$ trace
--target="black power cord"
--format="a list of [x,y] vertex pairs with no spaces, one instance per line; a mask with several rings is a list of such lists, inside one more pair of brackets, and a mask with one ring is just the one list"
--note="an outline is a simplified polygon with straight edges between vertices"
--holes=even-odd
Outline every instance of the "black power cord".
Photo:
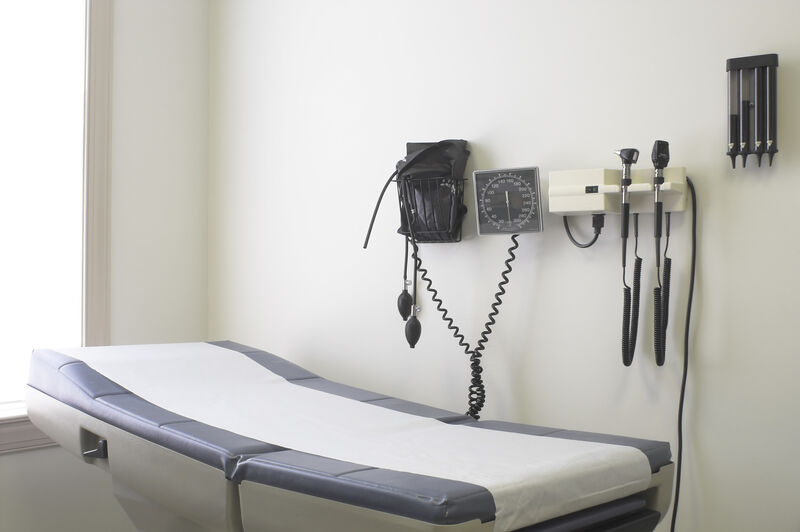
[[675,531],[679,500],[683,457],[683,416],[685,401],[685,396],[688,373],[690,328],[690,322],[696,273],[697,222],[697,207],[696,190],[691,180],[687,175],[687,184],[690,191],[692,203],[692,225],[690,281],[686,312],[684,336],[684,349],[683,366],[678,413],[678,454],[676,466],[676,476],[673,508],[670,531]]
[[563,224],[567,235],[570,241],[576,246],[580,248],[587,248],[592,246],[598,239],[604,225],[604,220],[605,214],[592,214],[592,225],[594,229],[594,236],[588,243],[581,243],[576,240],[572,234],[569,224],[567,216],[563,216]]
[[479,413],[484,405],[486,394],[482,376],[483,369],[481,365],[481,359],[490,335],[496,322],[496,317],[499,313],[499,308],[502,303],[502,297],[506,292],[505,287],[509,282],[509,275],[513,269],[511,263],[517,258],[514,252],[518,247],[518,234],[511,234],[512,244],[507,251],[509,258],[504,262],[505,268],[501,273],[501,280],[497,286],[498,290],[494,295],[494,301],[479,339],[474,349],[469,344],[449,313],[433,284],[427,269],[423,267],[416,241],[412,239],[411,242],[413,249],[412,255],[415,261],[416,269],[426,284],[426,289],[431,295],[432,300],[436,303],[436,309],[442,314],[442,319],[446,322],[448,330],[452,331],[453,337],[458,340],[458,344],[470,358],[471,379],[468,391],[468,409],[466,413],[476,420],[480,418]]

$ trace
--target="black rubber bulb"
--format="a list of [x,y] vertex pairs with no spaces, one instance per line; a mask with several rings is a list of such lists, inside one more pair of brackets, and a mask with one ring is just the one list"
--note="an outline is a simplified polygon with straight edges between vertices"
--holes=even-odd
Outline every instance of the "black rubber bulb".
[[405,328],[405,332],[406,338],[409,344],[410,348],[414,348],[419,339],[421,335],[421,324],[416,316],[411,316],[406,322]]
[[412,297],[407,289],[403,289],[397,300],[397,304],[398,310],[400,314],[404,321],[407,320],[411,313],[412,307]]

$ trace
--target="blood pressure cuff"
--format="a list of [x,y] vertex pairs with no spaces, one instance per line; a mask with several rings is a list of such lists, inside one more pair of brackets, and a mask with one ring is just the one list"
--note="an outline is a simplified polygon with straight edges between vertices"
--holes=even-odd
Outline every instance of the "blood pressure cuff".
[[464,174],[467,160],[470,154],[466,140],[444,140],[436,143],[407,143],[407,156],[397,163],[397,180],[401,219],[401,225],[397,232],[406,236],[411,236],[417,242],[460,242],[462,222],[468,208],[463,204]]

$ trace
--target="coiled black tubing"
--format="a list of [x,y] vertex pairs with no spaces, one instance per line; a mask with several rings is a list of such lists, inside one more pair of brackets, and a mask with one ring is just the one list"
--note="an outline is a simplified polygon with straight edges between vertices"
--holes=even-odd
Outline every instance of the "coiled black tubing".
[[629,343],[630,329],[631,299],[631,289],[629,286],[625,286],[623,290],[623,309],[622,332],[622,339],[621,344],[623,365],[628,366],[632,363],[632,358],[630,358],[630,341]]
[[662,287],[654,287],[654,351],[657,365],[663,365],[665,357],[664,332],[662,328],[663,321],[661,299],[662,301]]
[[662,286],[654,288],[654,345],[655,357],[657,365],[661,366],[665,363],[666,347],[666,333],[668,326],[669,304],[670,281],[671,271],[671,258],[665,257],[664,262]]
[[671,259],[667,255],[670,239],[670,225],[671,217],[669,211],[666,214],[666,243],[664,251],[664,260],[663,273],[657,270],[659,287],[654,288],[654,352],[657,365],[662,367],[665,362],[666,352],[666,333],[668,326],[669,310],[671,267]]
[[509,282],[508,274],[513,270],[511,264],[515,258],[514,251],[518,248],[517,233],[511,236],[512,243],[507,252],[509,256],[504,263],[506,268],[501,272],[501,280],[497,286],[498,290],[494,295],[494,299],[484,327],[476,346],[470,358],[470,364],[472,375],[472,380],[469,389],[469,407],[467,414],[479,420],[479,413],[485,403],[485,390],[481,376],[482,370],[480,360],[486,344],[496,322],[495,318],[499,313],[499,308],[502,303],[502,296],[506,293],[505,287]]
[[670,285],[671,267],[671,258],[665,257],[664,261],[662,299],[663,327],[663,331],[666,332],[668,322],[669,308]]
[[452,317],[450,317],[448,309],[444,307],[442,299],[438,296],[438,292],[433,286],[432,280],[427,269],[423,267],[421,258],[419,256],[418,244],[412,240],[413,251],[412,255],[421,278],[426,284],[426,289],[431,295],[433,302],[436,303],[436,308],[441,314],[443,319],[446,323],[448,329],[458,341],[458,345],[464,349],[465,354],[471,355],[472,351],[470,344],[467,342],[464,336],[460,331],[459,327],[455,325]]
[[[623,322],[622,329],[622,358],[624,366],[630,366],[633,360],[638,333],[639,310],[642,262],[642,258],[637,255],[634,262],[633,287],[625,285],[624,290]],[[624,271],[623,273],[623,283],[624,281]]]
[[[626,273],[625,262],[623,261],[623,283],[624,287],[623,300],[623,318],[621,347],[623,364],[627,366],[632,365],[638,334],[642,259],[638,254],[639,232],[638,226],[639,214],[635,212],[633,216],[635,245],[634,250],[635,259],[634,263],[633,284],[632,291],[625,281]],[[625,258],[625,241],[623,239],[623,259]]]
[[458,344],[469,357],[471,375],[470,384],[468,388],[468,409],[466,414],[477,420],[480,418],[479,413],[485,404],[486,394],[485,386],[482,377],[483,369],[481,363],[481,359],[490,335],[496,322],[496,318],[499,313],[499,308],[502,304],[502,297],[506,292],[505,287],[509,282],[509,275],[513,268],[511,264],[516,258],[514,251],[519,247],[518,240],[519,234],[511,234],[512,244],[507,251],[508,257],[504,262],[505,268],[501,273],[501,279],[497,286],[497,291],[485,324],[474,349],[467,341],[460,329],[454,322],[433,284],[427,269],[423,267],[416,242],[412,239],[413,255],[417,270],[425,284],[426,290],[431,294],[431,298],[453,336],[458,340]]

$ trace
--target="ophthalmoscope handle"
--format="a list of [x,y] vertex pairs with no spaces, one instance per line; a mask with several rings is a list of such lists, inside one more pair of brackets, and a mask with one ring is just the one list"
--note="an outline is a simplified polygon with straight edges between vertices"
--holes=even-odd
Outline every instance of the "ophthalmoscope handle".
[[662,224],[663,206],[663,202],[656,202],[654,206],[655,211],[654,230],[654,236],[659,239],[662,235]]
[[651,157],[652,162],[654,166],[654,176],[653,180],[654,190],[654,236],[659,239],[662,234],[662,226],[663,204],[660,187],[664,182],[664,170],[668,164],[670,159],[669,148],[669,142],[661,140],[656,140],[653,146]]
[[629,225],[630,203],[623,203],[621,206],[622,211],[621,232],[621,237],[624,239],[628,238],[629,234]]

